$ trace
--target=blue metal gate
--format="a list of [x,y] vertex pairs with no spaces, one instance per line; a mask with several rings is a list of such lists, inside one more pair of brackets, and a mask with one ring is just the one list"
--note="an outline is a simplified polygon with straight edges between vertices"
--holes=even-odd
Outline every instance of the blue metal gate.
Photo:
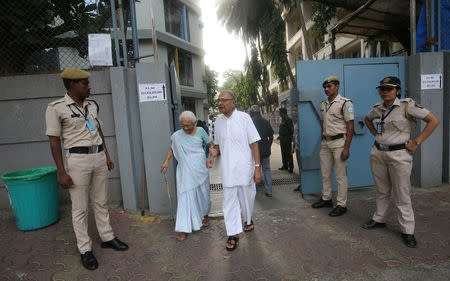
[[[376,102],[380,102],[380,98],[376,87],[381,79],[387,76],[398,76],[402,82],[402,96],[404,96],[405,70],[403,57],[390,57],[388,58],[346,59],[339,60],[303,61],[297,61],[297,81],[299,96],[298,100],[300,137],[301,172],[302,190],[304,194],[318,193],[322,190],[319,156],[321,142],[320,137],[321,130],[320,125],[320,103],[326,96],[322,87],[322,82],[326,77],[334,75],[340,77],[340,94],[352,100],[354,104],[355,120],[355,132],[351,146],[347,169],[348,173],[349,189],[374,185],[370,169],[369,155],[374,139],[364,124],[364,118]],[[333,174],[333,191],[337,187]]]

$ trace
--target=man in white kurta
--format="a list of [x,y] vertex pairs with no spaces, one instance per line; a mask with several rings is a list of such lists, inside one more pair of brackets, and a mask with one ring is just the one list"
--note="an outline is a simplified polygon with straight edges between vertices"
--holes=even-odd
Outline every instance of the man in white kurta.
[[[260,161],[259,157],[258,142],[260,137],[249,115],[234,108],[234,98],[232,93],[227,92],[223,92],[219,95],[218,104],[219,109],[223,114],[216,119],[215,124],[215,137],[214,142],[221,154],[221,165],[222,183],[224,196],[223,203],[224,220],[229,241],[233,236],[238,238],[237,235],[243,231],[241,216],[241,209],[247,227],[252,226],[244,230],[248,231],[253,230],[252,213],[256,191],[255,181],[259,182],[261,178]],[[234,250],[233,244],[237,246],[237,239],[234,244],[229,242],[232,248],[227,246],[227,250]]]

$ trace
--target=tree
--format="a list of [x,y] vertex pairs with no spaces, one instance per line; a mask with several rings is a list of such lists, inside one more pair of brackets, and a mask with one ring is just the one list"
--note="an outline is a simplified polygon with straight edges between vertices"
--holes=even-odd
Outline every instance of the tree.
[[216,98],[216,96],[218,92],[218,80],[217,78],[218,74],[217,72],[212,70],[206,65],[205,71],[206,75],[207,98],[209,106],[214,109],[217,109]]
[[226,90],[230,90],[234,93],[236,106],[241,109],[244,110],[248,109],[252,104],[257,104],[257,83],[253,80],[252,75],[250,72],[245,73],[239,70],[228,70],[223,74],[225,81],[222,86],[219,90],[221,91]]
[[[263,83],[260,83],[264,94],[269,94],[266,69],[270,62],[277,64],[276,69],[276,74],[278,78],[285,81],[288,75],[293,85],[296,86],[296,81],[292,74],[290,65],[287,58],[284,23],[279,26],[280,20],[282,23],[281,14],[281,6],[283,3],[277,0],[217,0],[217,11],[218,19],[231,31],[240,34],[243,38],[244,42],[256,42],[258,47],[259,55],[263,66],[262,77]],[[263,38],[262,34],[263,29],[274,33],[269,35],[266,31]],[[264,46],[271,46],[265,47],[267,51],[263,51]],[[284,66],[284,70],[281,70],[281,66]],[[276,43],[275,40],[282,43]],[[274,48],[278,49],[272,50]]]
[[86,57],[88,52],[88,34],[103,31],[110,16],[109,0],[99,0],[95,3],[82,0],[17,0],[13,1],[5,1],[0,13],[0,37],[3,41],[0,45],[0,55],[2,59],[0,65],[0,74],[23,72],[29,63],[30,56],[39,56],[54,48],[63,47],[72,47],[76,49],[81,57]]

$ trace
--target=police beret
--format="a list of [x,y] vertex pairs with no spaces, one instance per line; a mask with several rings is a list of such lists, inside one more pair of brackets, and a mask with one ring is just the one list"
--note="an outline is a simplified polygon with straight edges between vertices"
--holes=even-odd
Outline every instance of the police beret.
[[287,109],[285,108],[281,108],[280,107],[279,112],[281,112],[285,114],[287,114]]
[[327,83],[333,82],[337,82],[338,85],[339,83],[339,78],[336,76],[330,76],[328,77],[324,80],[322,84],[323,86]]
[[61,78],[66,79],[75,80],[82,79],[86,79],[90,77],[90,73],[76,68],[66,68],[61,74]]
[[391,76],[387,76],[389,77],[386,77],[382,80],[380,81],[380,85],[376,87],[377,89],[381,87],[396,88],[401,88],[401,82],[399,78],[397,77]]

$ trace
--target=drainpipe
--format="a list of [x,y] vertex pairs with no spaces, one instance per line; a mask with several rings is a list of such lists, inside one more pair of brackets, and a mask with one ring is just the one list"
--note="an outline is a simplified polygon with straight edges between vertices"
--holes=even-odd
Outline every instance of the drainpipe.
[[115,13],[116,11],[115,5],[115,1],[114,0],[110,0],[111,9],[112,21],[113,27],[114,41],[115,45],[116,61],[117,66],[120,66],[120,55],[118,38],[117,29],[117,22]]
[[127,24],[128,23],[124,22],[123,9],[122,0],[118,0],[119,7],[119,19],[121,23],[121,34],[122,40],[121,38],[122,44],[123,56],[124,66],[127,67],[128,67],[128,59],[127,57],[128,55],[126,43],[126,38],[125,33],[127,28]]
[[136,59],[135,62],[138,63],[139,63],[139,49],[138,44],[139,44],[137,32],[137,26],[136,13],[135,0],[130,0],[130,8],[131,18],[132,28],[133,48],[134,58]]

